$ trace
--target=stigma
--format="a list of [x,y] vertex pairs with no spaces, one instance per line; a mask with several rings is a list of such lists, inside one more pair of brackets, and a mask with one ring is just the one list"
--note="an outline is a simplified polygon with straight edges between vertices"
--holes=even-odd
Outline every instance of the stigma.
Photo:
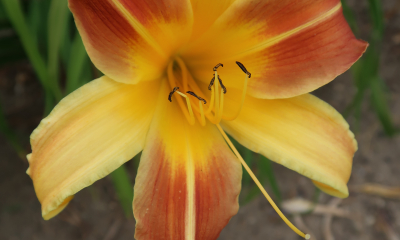
[[[248,79],[251,77],[251,73],[247,71],[243,64],[237,61],[236,63],[245,74],[244,83],[241,97],[237,111],[232,115],[230,116],[224,113],[224,96],[227,92],[227,89],[223,83],[222,79],[217,71],[219,67],[223,67],[223,63],[218,63],[213,69],[214,73],[207,90],[212,91],[208,100],[206,100],[206,96],[200,89],[188,71],[182,59],[176,57],[175,61],[177,62],[182,73],[182,82],[177,82],[173,73],[173,61],[168,66],[167,73],[170,86],[172,90],[169,94],[168,99],[171,103],[174,94],[183,113],[190,125],[194,125],[197,119],[201,126],[206,126],[206,119],[217,126],[222,120],[229,121],[235,120],[239,116],[243,106],[246,95]],[[185,105],[183,99],[185,99],[186,104]],[[181,88],[184,91],[180,91]]]

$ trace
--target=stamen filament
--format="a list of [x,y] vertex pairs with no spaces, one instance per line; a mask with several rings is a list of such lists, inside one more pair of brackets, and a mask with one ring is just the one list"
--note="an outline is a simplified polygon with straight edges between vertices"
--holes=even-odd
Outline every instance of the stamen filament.
[[[188,108],[190,107],[185,107],[183,102],[182,99],[175,95],[176,100],[178,101],[178,105],[179,105],[182,111],[188,122],[192,125],[194,124],[193,111],[191,115],[188,111]],[[173,76],[173,71],[172,66],[173,68],[173,62],[171,61],[168,66],[167,69],[167,74],[170,87],[172,89],[177,86],[174,75]],[[191,108],[191,105],[190,106]]]
[[219,114],[220,110],[220,100],[219,87],[218,74],[216,70],[215,73],[215,85],[214,83],[215,91],[215,120],[216,124],[220,123],[217,121],[218,119]]
[[175,58],[182,72],[183,84],[183,88],[184,92],[187,92],[188,90],[188,71],[186,67],[186,66],[183,61],[180,57],[177,57]]
[[219,124],[216,125],[226,141],[230,147],[242,164],[253,180],[274,209],[286,224],[296,233],[300,236],[305,239],[309,239],[310,235],[309,234],[305,234],[302,232],[291,223],[283,214],[270,197],[264,188],[251,170],[241,156],[228,137]]
[[176,91],[176,93],[177,93],[186,99],[187,106],[189,111],[190,117],[189,125],[190,123],[190,125],[194,125],[195,124],[195,120],[191,104],[189,97],[185,94],[181,93],[180,91]]
[[203,126],[203,128],[206,124],[205,116],[203,108],[203,104],[202,101],[199,100],[199,105],[201,117],[201,121],[200,122],[201,126]]
[[[192,76],[188,70],[187,72],[187,76],[188,84],[194,91],[200,95],[200,97],[205,98],[205,95],[198,86],[194,80]],[[207,111],[204,114],[206,118],[213,122],[214,118],[211,114],[212,109],[213,111],[214,103],[214,98],[215,92],[213,88],[211,96],[211,102],[209,102],[210,106],[209,104]],[[179,64],[181,69],[183,69],[187,70],[186,66],[182,60],[178,56],[177,58],[176,58],[178,62],[180,60]],[[200,108],[199,108],[195,105],[193,105],[193,108],[196,112],[201,114]],[[202,117],[197,114],[195,114],[199,121],[200,123]]]
[[247,89],[247,85],[249,77],[247,74],[246,75],[243,88],[242,96],[238,111],[232,116],[228,117],[223,117],[224,120],[228,121],[232,121],[236,119],[240,114],[242,110],[246,96]]
[[214,95],[215,95],[214,93],[215,91],[213,86],[211,89],[211,99],[209,103],[210,103],[210,104],[206,112],[205,113],[207,116],[210,112],[211,113],[212,110],[214,106]]
[[219,112],[217,116],[216,117],[216,121],[218,125],[220,121],[221,121],[223,113],[224,97],[224,93],[222,88],[221,87],[220,96],[220,101]]

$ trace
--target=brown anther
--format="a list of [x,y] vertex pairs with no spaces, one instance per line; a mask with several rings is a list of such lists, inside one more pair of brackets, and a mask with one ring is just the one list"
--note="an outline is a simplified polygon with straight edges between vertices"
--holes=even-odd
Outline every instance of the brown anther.
[[206,104],[206,100],[198,96],[194,93],[194,92],[190,91],[185,92],[197,98],[198,100],[203,101],[204,104]]
[[168,100],[171,102],[172,102],[172,98],[171,100],[173,94],[179,89],[179,87],[175,87],[169,94]]
[[251,73],[247,71],[247,70],[243,64],[237,61],[236,62],[236,63],[241,69],[244,73],[248,75],[249,78],[251,78]]
[[208,87],[208,90],[211,90],[211,88],[213,85],[215,80],[215,76],[214,76],[211,81]]
[[225,86],[223,85],[222,80],[220,77],[218,77],[219,81],[220,84],[222,89],[223,89],[223,93],[226,94],[227,90]]
[[[221,86],[223,90],[224,94],[226,94],[227,90],[225,86],[223,85],[222,80],[218,75],[218,79]],[[211,90],[212,85],[213,86],[215,79],[215,73],[214,76],[211,81],[208,87],[208,90]]]
[[217,71],[217,68],[221,67],[219,66],[223,67],[223,64],[221,63],[217,64],[213,69],[213,71]]

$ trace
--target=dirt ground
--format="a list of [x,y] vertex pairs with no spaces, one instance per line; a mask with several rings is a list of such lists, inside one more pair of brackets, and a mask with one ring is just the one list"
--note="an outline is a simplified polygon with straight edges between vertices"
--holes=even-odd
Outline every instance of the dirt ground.
[[[313,239],[380,240],[400,240],[400,201],[382,197],[375,194],[366,194],[355,191],[367,183],[375,183],[390,187],[400,187],[400,135],[390,138],[385,135],[368,101],[364,102],[361,128],[356,136],[360,147],[354,159],[353,172],[349,183],[350,196],[340,202],[325,194],[321,194],[318,200],[322,210],[309,214],[289,217],[302,229],[307,228],[313,235]],[[0,136],[0,240],[11,240],[123,240],[133,239],[135,221],[131,219],[127,220],[124,216],[109,177],[102,179],[89,188],[82,190],[60,215],[49,221],[45,221],[41,218],[40,205],[34,192],[31,180],[25,173],[28,166],[27,161],[20,158],[5,140],[4,136]],[[17,132],[20,140],[29,152],[28,136],[41,120],[43,106],[41,88],[28,62],[19,62],[0,69],[0,101],[10,124]],[[222,232],[219,240],[251,239],[255,240],[268,239],[286,240],[299,239],[282,221],[263,197],[259,197],[240,208],[239,212]],[[389,89],[389,101],[395,125],[400,127],[400,0],[383,0],[386,19],[386,31],[381,62],[382,75]],[[314,187],[309,179],[274,163],[275,174],[284,200],[300,197],[309,200],[313,199]],[[329,103],[342,112],[351,101],[356,91],[353,86],[350,72],[347,72],[331,83],[316,91],[315,94]],[[355,0],[349,3],[357,15],[362,35],[365,40],[371,27],[368,17],[367,1]],[[136,163],[128,163],[133,183]],[[322,207],[335,202],[337,206],[333,211]],[[349,117],[349,122],[353,126],[353,119]]]

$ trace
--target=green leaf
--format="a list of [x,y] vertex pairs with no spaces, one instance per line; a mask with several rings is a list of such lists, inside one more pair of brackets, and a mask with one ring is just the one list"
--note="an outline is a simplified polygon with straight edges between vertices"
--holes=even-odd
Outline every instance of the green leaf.
[[243,205],[245,205],[257,197],[261,192],[259,188],[256,185],[251,188],[251,189],[240,203],[241,207]]
[[279,187],[276,180],[274,172],[272,166],[272,161],[267,158],[261,155],[260,154],[259,167],[260,172],[264,172],[267,177],[268,180],[274,194],[277,200],[278,204],[282,201],[282,199]]
[[383,84],[383,80],[378,77],[375,77],[371,82],[371,98],[372,106],[373,106],[380,121],[381,122],[386,134],[390,136],[393,136],[397,131],[397,130],[394,126],[391,117],[390,112],[387,101],[384,83]]
[[48,21],[48,73],[50,86],[54,94],[57,101],[61,100],[63,96],[61,89],[59,85],[59,65],[60,63],[59,54],[61,50],[61,45],[66,34],[67,29],[66,28],[69,15],[68,2],[67,0],[52,0],[49,12]]
[[384,18],[383,11],[381,3],[381,0],[368,0],[370,12],[370,14],[372,21],[373,25],[373,29],[374,29],[372,37],[377,40],[381,40],[383,38],[384,30]]
[[358,35],[358,31],[359,32],[356,20],[352,10],[347,4],[347,0],[341,0],[342,5],[343,13],[347,21],[353,32],[357,35]]
[[2,133],[6,139],[8,143],[12,146],[17,153],[21,159],[25,159],[26,155],[26,153],[18,142],[17,137],[15,133],[7,123],[1,104],[0,107],[0,133]]
[[81,82],[83,71],[84,69],[88,70],[87,66],[89,61],[89,58],[87,54],[81,38],[77,33],[72,43],[67,71],[67,76],[66,89],[68,94],[78,88],[82,85],[82,80]]
[[21,5],[19,0],[0,0],[3,4],[4,8],[9,19],[19,36],[25,51],[40,81],[45,90],[46,97],[46,106],[49,106],[51,104],[52,94],[50,85],[47,73],[46,65],[41,55],[37,46],[34,41],[31,40],[35,38],[30,31],[23,14]]
[[126,169],[124,165],[123,165],[117,169],[113,172],[111,173],[111,177],[120,202],[123,209],[127,218],[131,218],[133,213],[132,207],[133,195],[133,187],[131,183]]
[[48,19],[48,14],[50,7],[51,0],[30,0],[29,3],[27,18],[27,22],[33,37],[36,42],[35,44],[39,49],[39,50],[43,55],[47,56],[47,50],[48,52],[47,46],[48,44],[47,29],[46,27]]
[[0,7],[0,22],[6,21],[7,20],[7,16],[5,11],[3,7]]
[[[253,159],[253,152],[250,150],[246,148],[244,148],[243,151],[243,158],[246,163],[249,167],[251,169],[252,169]],[[242,167],[243,171],[243,178],[242,180],[243,186],[249,186],[251,181],[251,178],[248,172],[246,171],[244,167]]]
[[30,1],[28,16],[27,16],[30,29],[32,36],[32,42],[33,40],[36,46],[38,43],[38,37],[40,30],[41,27],[42,29],[42,22],[43,14],[41,11],[41,2],[37,0],[34,0]]

